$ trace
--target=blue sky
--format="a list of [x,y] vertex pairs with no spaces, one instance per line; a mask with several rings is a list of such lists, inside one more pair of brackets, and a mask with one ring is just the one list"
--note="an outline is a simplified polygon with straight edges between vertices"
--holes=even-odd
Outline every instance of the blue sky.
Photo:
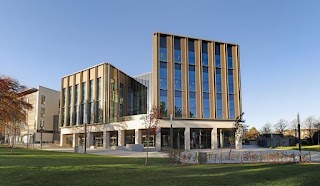
[[61,77],[102,62],[109,62],[130,75],[135,75],[151,71],[152,47],[152,33],[157,31],[240,44],[241,50],[241,59],[243,106],[246,122],[250,127],[254,126],[259,129],[267,122],[274,124],[280,119],[293,120],[299,110],[302,120],[310,115],[320,118],[320,78],[319,74],[320,64],[320,23],[320,1],[271,0],[267,1],[246,0],[242,1],[236,0],[223,1],[203,0],[197,1],[193,0],[175,1],[169,0],[153,1],[149,0],[141,1],[122,0],[112,1],[59,0],[53,1],[31,0],[27,1],[15,0],[1,0],[0,5],[0,74],[11,76],[19,80],[23,84],[33,88],[39,85],[59,90]]

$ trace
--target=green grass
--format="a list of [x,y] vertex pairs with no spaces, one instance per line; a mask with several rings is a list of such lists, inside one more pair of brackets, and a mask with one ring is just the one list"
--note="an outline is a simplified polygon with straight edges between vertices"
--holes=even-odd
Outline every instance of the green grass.
[[0,185],[103,185],[265,185],[318,185],[320,178],[319,174],[320,164],[251,164],[225,165],[172,165],[168,164],[166,159],[150,159],[151,166],[143,166],[144,158],[125,158],[95,155],[89,155],[35,150],[15,149],[12,155],[9,149],[4,148],[0,148]]
[[[320,145],[313,145],[311,146],[301,146],[301,150],[306,151],[315,151],[320,152]],[[294,146],[283,147],[281,146],[282,147],[277,147],[274,149],[289,150],[298,150],[298,147]]]

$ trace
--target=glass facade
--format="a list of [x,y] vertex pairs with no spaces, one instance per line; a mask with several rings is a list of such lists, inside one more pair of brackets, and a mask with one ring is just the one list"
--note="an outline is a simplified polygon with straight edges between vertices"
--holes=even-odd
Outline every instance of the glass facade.
[[235,119],[235,115],[234,100],[234,83],[233,78],[234,80],[233,73],[232,50],[232,46],[228,45],[227,48],[227,53],[228,59],[227,57],[228,63],[228,97],[228,106],[229,110],[228,111],[229,115],[229,119]]
[[190,132],[190,149],[211,149],[211,133],[212,129],[192,129],[191,127]]
[[88,121],[85,120],[87,120],[86,117],[86,82],[83,82],[81,88],[81,101],[80,116],[80,124],[83,124]]
[[175,117],[182,117],[182,92],[177,90],[175,92]]
[[65,106],[66,92],[66,88],[63,88],[62,91],[62,98],[61,105],[62,109],[61,114],[61,126],[64,126],[65,124]]
[[174,43],[174,62],[177,63],[181,63],[181,43],[180,38],[176,37],[175,36]]
[[162,116],[167,116],[167,76],[167,53],[165,53],[165,56],[166,58],[161,57],[164,51],[167,52],[167,41],[166,36],[160,36],[160,59],[159,57],[160,65],[160,70],[159,74],[160,78],[160,111]]
[[223,116],[222,111],[222,86],[221,71],[220,54],[220,45],[219,43],[215,43],[215,52],[214,50],[215,56],[215,72],[216,76],[215,78],[216,96],[215,94],[216,100],[216,118],[218,119],[222,119]]
[[94,84],[93,80],[90,80],[89,83],[89,96],[88,101],[89,99],[88,108],[88,124],[90,123],[94,123],[94,110],[93,95],[93,89],[94,91],[93,86],[94,86],[93,82]]
[[79,114],[79,106],[78,102],[79,92],[79,84],[76,84],[75,87],[74,103],[74,112],[73,123],[76,125],[80,124],[79,123],[78,112]]
[[174,63],[174,78],[175,82],[174,87],[174,117],[182,117],[182,74],[181,55],[181,43],[180,38],[178,38],[176,37],[174,41],[174,56],[175,54]]
[[195,64],[195,49],[194,40],[190,39],[188,41],[188,64],[196,65]]
[[97,99],[96,104],[95,122],[96,123],[101,123],[103,121],[103,117],[102,102],[102,90],[101,77],[100,77],[98,78],[97,79],[97,89],[96,94],[97,92],[96,99]]

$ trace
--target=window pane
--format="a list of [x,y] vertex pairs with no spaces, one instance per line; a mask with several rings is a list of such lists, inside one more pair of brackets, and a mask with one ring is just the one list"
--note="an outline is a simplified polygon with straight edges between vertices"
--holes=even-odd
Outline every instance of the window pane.
[[160,48],[167,48],[167,45],[166,36],[160,36]]
[[177,63],[181,63],[181,50],[174,50],[174,62]]
[[216,68],[221,68],[220,57],[220,55],[215,55],[215,62]]
[[217,43],[215,45],[215,55],[220,55],[220,45],[221,44]]
[[228,57],[228,68],[231,69],[233,68],[232,57]]
[[160,89],[162,89],[166,90],[167,88],[167,79],[164,79],[160,78]]
[[208,109],[203,109],[203,118],[210,118],[210,110]]
[[160,56],[160,61],[165,61],[166,63],[167,59],[167,49],[165,48],[160,48],[160,54],[159,58]]
[[195,53],[190,51],[188,53],[188,63],[191,64],[195,64]]
[[182,90],[181,85],[181,80],[176,79],[175,82],[175,90]]
[[207,66],[208,66],[208,54],[204,53],[202,53],[202,65]]

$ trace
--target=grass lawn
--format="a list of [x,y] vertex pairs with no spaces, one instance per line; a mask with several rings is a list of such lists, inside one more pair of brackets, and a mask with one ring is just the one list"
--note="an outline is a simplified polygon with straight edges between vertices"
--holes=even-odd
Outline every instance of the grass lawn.
[[[320,152],[320,145],[313,145],[311,146],[301,146],[301,150],[308,151],[316,151]],[[289,150],[298,150],[298,147],[294,146],[289,146],[287,147],[277,147],[274,149]]]
[[168,164],[166,159],[150,159],[151,166],[143,166],[144,158],[125,158],[95,155],[89,155],[35,150],[15,149],[13,155],[8,148],[0,148],[0,185],[103,185],[238,185],[318,185],[320,181],[320,164],[285,164],[281,165],[257,164],[217,165],[172,165]]

